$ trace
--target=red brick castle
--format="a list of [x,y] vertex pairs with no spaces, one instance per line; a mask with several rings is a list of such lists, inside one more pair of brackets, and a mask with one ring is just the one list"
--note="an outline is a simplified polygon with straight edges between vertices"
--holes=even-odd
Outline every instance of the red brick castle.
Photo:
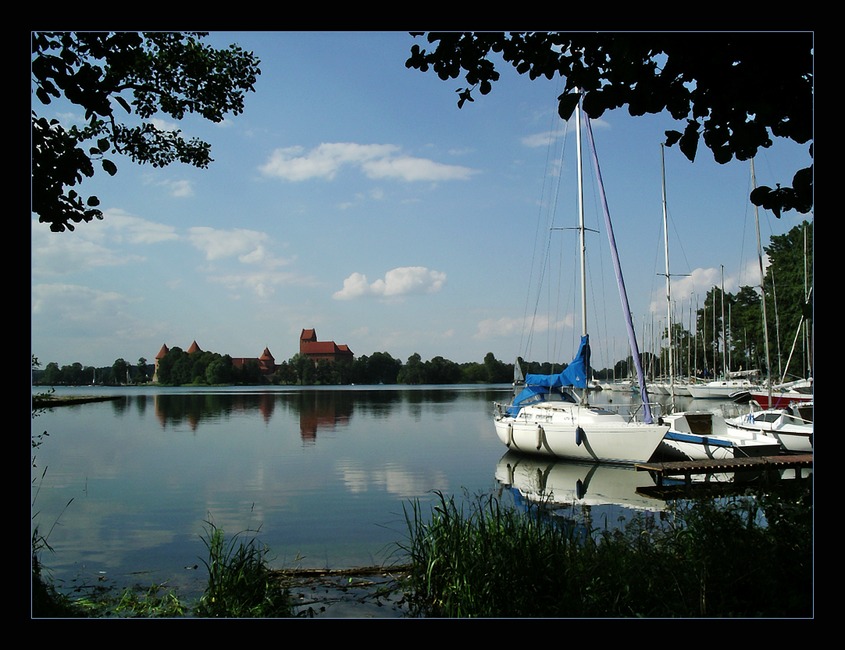
[[[299,352],[310,359],[316,364],[319,360],[335,361],[343,359],[347,359],[351,361],[354,357],[353,353],[346,344],[337,345],[334,341],[318,341],[315,329],[311,329],[303,329],[300,336]],[[261,375],[272,375],[278,367],[273,356],[267,346],[259,358],[232,357],[233,368],[241,368],[249,361],[257,361]],[[159,362],[170,350],[164,343],[155,358],[155,370],[152,382],[157,382]],[[187,350],[188,354],[202,352],[195,339]]]

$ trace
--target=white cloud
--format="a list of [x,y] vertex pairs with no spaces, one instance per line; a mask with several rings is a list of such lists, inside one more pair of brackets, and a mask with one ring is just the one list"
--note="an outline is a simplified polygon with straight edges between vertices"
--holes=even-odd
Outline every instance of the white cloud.
[[388,298],[396,298],[414,294],[435,293],[440,291],[446,282],[446,274],[419,266],[413,267],[400,267],[388,271],[383,279],[378,279],[369,284],[365,275],[357,272],[352,274],[344,280],[342,289],[333,294],[334,298],[340,300],[349,300],[364,296],[376,296]]
[[106,210],[102,221],[92,222],[92,233],[101,230],[106,232],[110,240],[115,242],[145,245],[175,240],[179,238],[174,227],[154,222],[127,214],[120,210]]
[[413,182],[422,181],[465,180],[476,172],[466,167],[442,164],[428,159],[398,155],[399,148],[394,145],[364,145],[352,143],[323,143],[308,152],[299,146],[276,149],[265,164],[258,169],[266,176],[281,178],[290,181],[302,181],[315,178],[333,179],[343,166],[359,167],[369,178],[377,179],[386,178]]
[[180,129],[179,123],[172,120],[164,119],[160,117],[154,117],[149,120],[152,125],[156,128],[163,131],[175,131]]
[[[672,277],[670,288],[672,302],[675,306],[682,305],[687,307],[691,305],[694,311],[705,307],[704,302],[707,293],[716,287],[721,287],[724,283],[724,290],[726,294],[735,293],[739,291],[740,286],[751,286],[759,291],[760,277],[759,261],[755,259],[744,263],[737,276],[730,274],[722,276],[722,269],[717,267],[699,268],[694,269],[691,274]],[[651,312],[662,316],[666,314],[667,306],[665,284],[653,291],[649,308]],[[764,255],[764,268],[768,267],[768,257]],[[707,310],[712,309],[712,305],[707,303]],[[688,320],[688,314],[684,313],[683,318]]]
[[32,268],[33,276],[62,275],[102,267],[118,266],[143,261],[145,256],[126,250],[126,246],[145,246],[178,239],[175,228],[129,215],[120,210],[106,210],[103,219],[78,225],[73,232],[53,233],[48,226],[33,218],[31,234]]
[[365,275],[355,272],[344,280],[342,289],[334,294],[333,297],[340,300],[347,300],[359,297],[370,293],[370,289]]
[[413,182],[421,181],[465,180],[477,172],[466,167],[442,164],[427,159],[404,156],[403,157],[385,158],[364,162],[361,167],[367,176],[374,179],[389,178]]
[[231,297],[236,299],[240,297],[240,292],[245,291],[251,293],[258,298],[263,300],[273,296],[277,287],[285,285],[316,286],[316,280],[293,273],[287,272],[278,272],[267,269],[251,272],[237,272],[226,274],[210,275],[207,280],[223,285],[231,293]]
[[478,322],[476,331],[472,338],[479,340],[486,340],[498,338],[513,338],[531,330],[535,335],[549,331],[559,331],[565,328],[571,328],[575,319],[571,313],[562,319],[554,321],[546,315],[539,315],[535,317],[530,327],[527,319],[520,318],[504,317],[496,319],[486,319]]
[[252,263],[261,261],[264,257],[263,243],[268,237],[265,233],[244,229],[222,230],[204,226],[189,228],[188,239],[193,246],[204,253],[206,259],[210,261],[229,257],[236,256],[243,262]]
[[[549,146],[550,143],[570,134],[574,137],[575,131],[575,117],[573,113],[567,124],[561,121],[557,122],[556,128],[526,136],[521,139],[521,143],[525,146],[531,148],[544,147]],[[609,128],[609,125],[604,119],[590,119],[591,128],[598,129]]]
[[547,131],[523,137],[521,141],[523,145],[532,148],[548,146],[550,141],[555,140],[562,136],[562,131]]
[[169,188],[171,196],[178,198],[183,198],[190,197],[194,195],[193,187],[191,182],[186,180],[179,181],[169,181],[164,184]]
[[262,300],[273,296],[277,286],[288,285],[314,286],[318,283],[314,279],[289,272],[280,272],[275,269],[290,265],[292,260],[275,256],[267,247],[270,239],[266,233],[243,229],[221,230],[208,227],[194,227],[189,230],[188,239],[194,247],[203,252],[207,260],[217,262],[231,258],[236,258],[238,262],[251,268],[246,271],[236,269],[225,272],[209,273],[208,280],[224,286],[230,293],[232,298],[238,299],[243,290]]
[[37,284],[32,286],[32,314],[43,317],[45,321],[54,320],[61,323],[69,331],[77,331],[80,326],[88,327],[101,325],[105,322],[107,326],[124,313],[130,302],[126,297],[119,293],[111,291],[103,291],[79,285],[55,283],[57,284]]

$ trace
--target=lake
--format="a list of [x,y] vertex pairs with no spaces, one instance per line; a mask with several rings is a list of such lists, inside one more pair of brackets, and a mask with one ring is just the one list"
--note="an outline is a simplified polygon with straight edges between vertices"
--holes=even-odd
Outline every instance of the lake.
[[[245,541],[254,537],[270,549],[268,560],[273,568],[349,568],[393,563],[397,543],[408,539],[404,510],[417,500],[428,513],[438,491],[464,499],[491,492],[514,499],[510,485],[524,488],[514,501],[530,499],[538,485],[554,491],[556,503],[590,506],[593,525],[612,524],[636,511],[659,515],[666,503],[637,493],[638,487],[655,485],[649,475],[629,467],[598,466],[514,457],[497,438],[492,421],[492,402],[509,398],[510,385],[437,386],[164,388],[160,387],[99,387],[57,388],[56,395],[112,395],[114,400],[51,408],[32,420],[32,436],[48,432],[33,454],[32,521],[55,552],[44,551],[41,559],[54,583],[65,592],[101,583],[118,587],[167,583],[185,599],[197,597],[206,585],[204,538],[210,521],[229,537],[241,532]],[[630,404],[630,395],[614,393],[593,400]]]

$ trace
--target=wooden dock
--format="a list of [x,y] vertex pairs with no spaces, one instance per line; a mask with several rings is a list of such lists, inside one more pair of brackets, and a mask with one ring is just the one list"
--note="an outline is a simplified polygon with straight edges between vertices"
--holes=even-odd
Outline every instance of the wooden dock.
[[796,470],[796,476],[800,476],[801,470],[807,468],[812,469],[813,463],[813,454],[796,454],[794,455],[762,456],[758,457],[721,459],[722,460],[710,459],[691,461],[657,462],[642,463],[636,464],[637,471],[648,471],[654,478],[658,486],[663,486],[663,478],[674,477],[684,477],[685,484],[691,485],[693,475],[752,471],[763,473],[791,469]]

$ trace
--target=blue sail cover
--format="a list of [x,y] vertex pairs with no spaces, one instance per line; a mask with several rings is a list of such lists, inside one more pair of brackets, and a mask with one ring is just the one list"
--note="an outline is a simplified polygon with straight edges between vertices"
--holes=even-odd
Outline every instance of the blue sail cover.
[[536,396],[549,392],[548,389],[569,386],[579,388],[586,388],[590,363],[589,335],[584,335],[581,339],[579,349],[575,357],[565,369],[559,373],[551,374],[527,374],[525,380],[525,387],[513,400],[512,404],[507,410],[508,415],[515,416],[523,404]]

